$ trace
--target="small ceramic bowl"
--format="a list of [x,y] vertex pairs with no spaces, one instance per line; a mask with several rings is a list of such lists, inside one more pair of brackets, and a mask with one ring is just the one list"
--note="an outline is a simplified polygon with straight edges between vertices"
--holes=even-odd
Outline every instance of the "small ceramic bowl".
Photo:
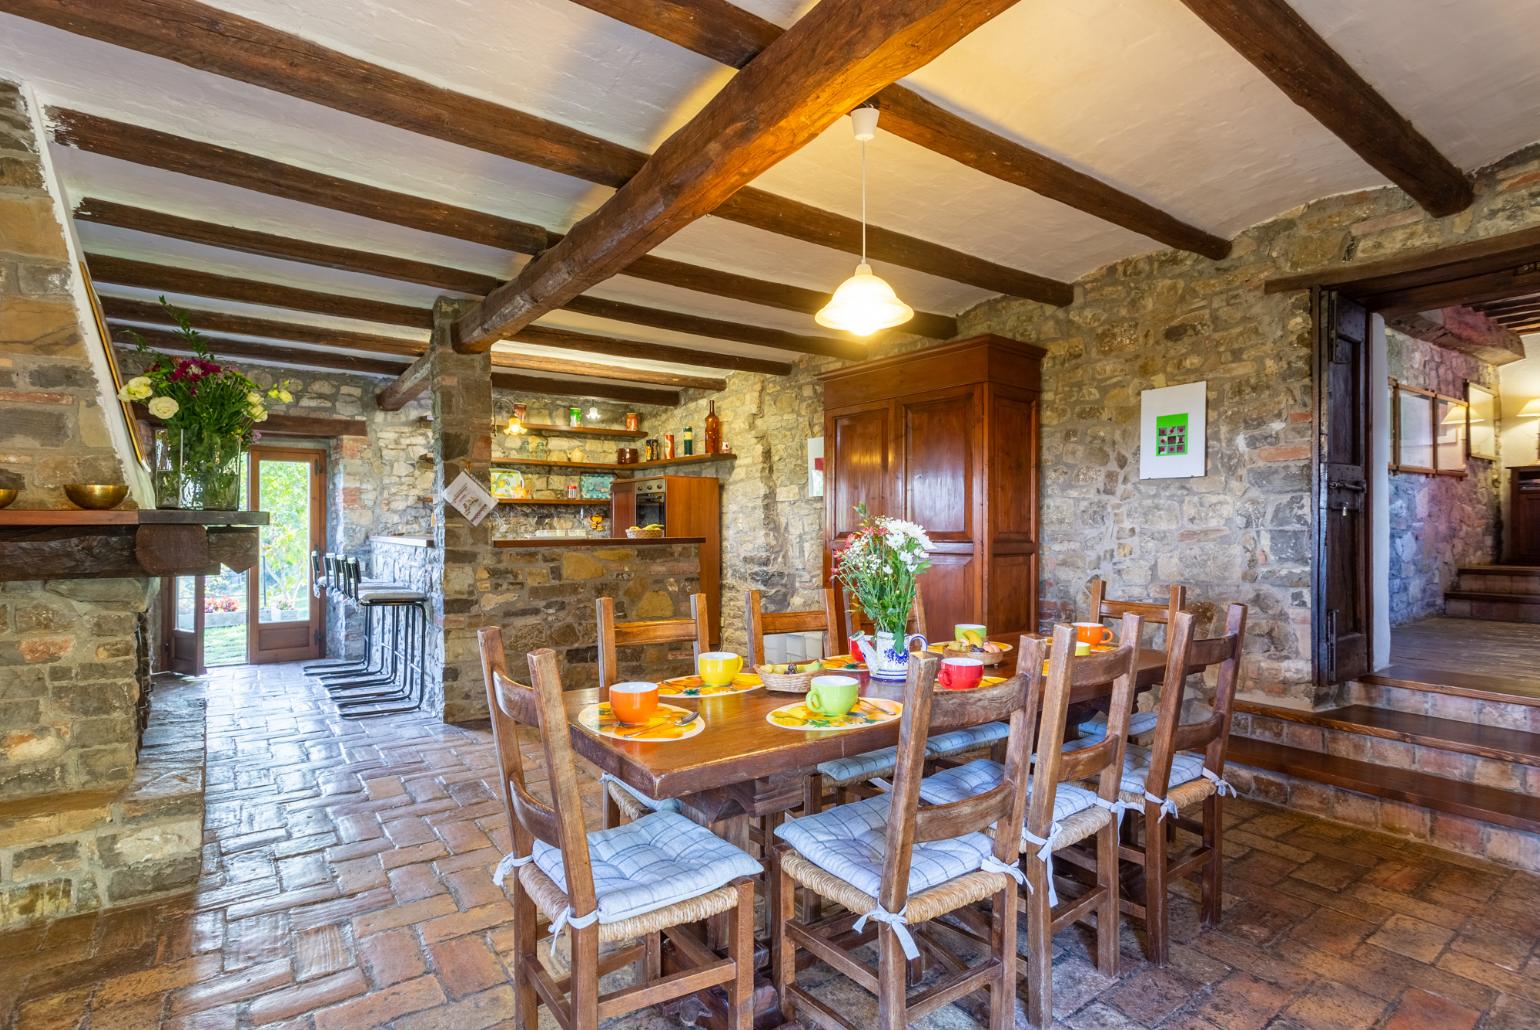
[[19,490],[15,488],[0,488],[0,509],[7,507],[14,501],[19,494]]
[[127,496],[128,488],[126,484],[69,484],[64,486],[64,491],[71,503],[84,510],[107,510],[116,506]]

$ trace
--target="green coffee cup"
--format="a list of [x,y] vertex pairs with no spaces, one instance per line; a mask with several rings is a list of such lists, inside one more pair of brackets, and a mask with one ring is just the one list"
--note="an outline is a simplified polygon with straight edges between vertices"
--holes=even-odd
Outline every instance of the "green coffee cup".
[[836,718],[846,715],[855,705],[858,699],[860,683],[855,677],[829,675],[813,677],[811,687],[805,698],[806,706],[814,713],[830,718]]

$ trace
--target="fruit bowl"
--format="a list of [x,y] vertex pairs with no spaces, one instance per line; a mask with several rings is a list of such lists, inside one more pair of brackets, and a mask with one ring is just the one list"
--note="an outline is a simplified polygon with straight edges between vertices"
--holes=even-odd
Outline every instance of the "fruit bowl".
[[986,641],[983,645],[960,642],[954,640],[931,646],[931,650],[948,658],[974,658],[980,660],[985,667],[994,667],[1003,663],[1009,658],[1013,645]]

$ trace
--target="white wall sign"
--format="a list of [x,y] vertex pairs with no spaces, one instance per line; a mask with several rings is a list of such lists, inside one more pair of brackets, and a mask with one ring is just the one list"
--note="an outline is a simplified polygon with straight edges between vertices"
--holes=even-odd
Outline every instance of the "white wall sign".
[[497,504],[496,498],[476,480],[463,470],[444,491],[444,499],[452,507],[459,512],[473,525],[479,525]]
[[1206,475],[1206,381],[1147,390],[1141,393],[1140,438],[1140,479],[1199,477]]

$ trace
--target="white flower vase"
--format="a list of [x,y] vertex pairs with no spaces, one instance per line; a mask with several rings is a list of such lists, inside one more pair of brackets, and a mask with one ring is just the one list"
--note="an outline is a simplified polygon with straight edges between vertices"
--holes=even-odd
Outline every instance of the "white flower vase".
[[885,630],[878,630],[874,636],[863,633],[854,634],[851,641],[858,647],[871,678],[888,681],[904,681],[907,676],[911,645],[917,640],[921,649],[927,646],[926,638],[916,633],[904,636],[900,644],[897,635]]

